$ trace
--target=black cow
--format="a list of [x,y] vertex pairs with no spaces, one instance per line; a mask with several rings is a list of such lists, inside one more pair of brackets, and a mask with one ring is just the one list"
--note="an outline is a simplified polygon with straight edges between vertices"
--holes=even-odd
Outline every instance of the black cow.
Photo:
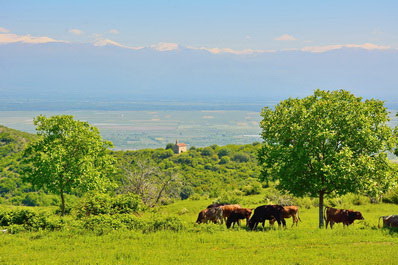
[[249,221],[249,228],[252,230],[256,228],[259,222],[264,224],[265,220],[270,220],[275,219],[278,223],[279,227],[282,223],[285,228],[286,226],[286,222],[283,217],[283,213],[284,209],[282,206],[278,205],[264,205],[256,208],[253,215]]

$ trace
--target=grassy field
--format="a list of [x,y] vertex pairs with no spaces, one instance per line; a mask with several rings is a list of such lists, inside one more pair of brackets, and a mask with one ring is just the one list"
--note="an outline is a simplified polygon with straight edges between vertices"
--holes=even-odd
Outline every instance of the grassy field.
[[[348,228],[343,228],[341,224],[335,226],[333,230],[317,229],[317,208],[301,209],[300,216],[302,220],[297,228],[290,228],[291,220],[287,221],[288,229],[267,229],[252,232],[243,227],[227,230],[224,226],[211,224],[195,225],[195,221],[199,210],[206,207],[210,200],[186,201],[178,202],[144,214],[141,218],[150,219],[159,216],[177,216],[185,222],[187,228],[180,232],[164,231],[146,233],[120,230],[101,234],[70,229],[54,232],[42,231],[42,232],[11,234],[0,234],[0,264],[360,264],[396,264],[398,259],[398,234],[384,229],[377,229],[378,216],[398,213],[398,206],[390,204],[370,204],[350,207],[363,213],[365,221],[357,222]],[[242,202],[242,206],[251,207],[260,205],[261,196],[249,196]]]

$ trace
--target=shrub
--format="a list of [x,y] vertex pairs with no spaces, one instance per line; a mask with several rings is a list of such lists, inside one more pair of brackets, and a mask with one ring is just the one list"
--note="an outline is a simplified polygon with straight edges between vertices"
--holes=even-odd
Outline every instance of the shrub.
[[162,230],[168,230],[177,232],[182,230],[186,228],[180,219],[176,217],[167,217],[165,218],[155,219],[153,222],[149,223],[147,227],[145,228],[144,232],[154,232]]
[[143,210],[143,204],[139,196],[135,194],[130,193],[126,193],[126,194],[117,195],[111,202],[112,213],[119,214],[130,213],[134,213]]
[[333,207],[346,208],[348,208],[354,205],[362,205],[369,204],[370,202],[370,198],[365,196],[351,193],[338,197],[334,198],[331,198],[327,200],[327,204]]
[[285,205],[295,205],[296,203],[295,198],[292,196],[287,194],[283,194],[279,191],[274,188],[269,188],[265,190],[265,195],[264,199],[266,203],[272,204]]
[[243,186],[241,189],[245,196],[246,195],[251,195],[260,194],[262,190],[262,185],[258,182],[251,182],[253,183]]
[[383,198],[382,199],[383,202],[387,203],[391,203],[398,204],[398,188],[394,189],[385,194]]
[[229,149],[225,148],[221,148],[218,152],[218,157],[221,158],[225,156],[229,156],[230,154],[231,153]]
[[145,222],[140,219],[132,215],[128,214],[118,214],[112,215],[104,214],[102,215],[92,216],[82,219],[83,224],[83,228],[85,229],[102,233],[111,230],[123,229],[134,230],[142,230],[145,226]]
[[85,216],[96,215],[102,215],[106,214],[110,215],[115,214],[134,213],[140,211],[144,209],[142,201],[138,195],[133,194],[129,193],[117,195],[113,197],[107,194],[94,194],[90,193],[83,197],[80,203],[77,207],[77,217],[81,218]]
[[181,190],[179,195],[182,200],[188,199],[194,192],[193,188],[190,186],[184,186]]
[[21,230],[19,226],[23,227],[23,230],[35,231],[40,230],[47,229],[51,230],[60,229],[63,225],[61,221],[49,218],[48,214],[42,213],[37,213],[30,210],[24,209],[19,209],[15,210],[6,210],[0,211],[0,226],[4,226],[11,227],[8,229],[14,229],[14,232]]
[[237,204],[241,202],[241,198],[236,195],[235,193],[231,192],[225,192],[221,194],[221,196],[216,199],[213,203],[217,203],[224,204],[224,203],[231,204]]
[[231,159],[229,158],[231,157],[226,156],[222,156],[224,157],[221,157],[219,164],[225,164],[229,163]]
[[238,153],[234,155],[232,159],[233,161],[238,162],[248,162],[250,159],[249,155],[248,155],[244,153]]

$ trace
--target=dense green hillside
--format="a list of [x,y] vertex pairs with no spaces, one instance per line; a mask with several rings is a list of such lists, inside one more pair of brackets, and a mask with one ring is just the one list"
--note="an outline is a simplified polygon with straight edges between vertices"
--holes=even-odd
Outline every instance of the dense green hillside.
[[[118,171],[113,178],[117,185],[116,192],[121,192],[137,187],[130,187],[129,183],[135,182],[134,177],[144,171],[152,171],[146,180],[153,190],[159,189],[166,186],[160,197],[161,201],[166,203],[174,199],[185,199],[191,196],[217,198],[226,191],[232,191],[235,195],[259,193],[261,186],[257,179],[259,172],[256,156],[260,145],[256,143],[245,145],[235,145],[221,146],[213,145],[209,147],[199,148],[192,147],[189,151],[181,154],[174,154],[171,149],[146,149],[135,151],[116,151],[111,153],[116,157]],[[20,159],[25,146],[38,136],[0,126],[0,202],[17,205],[51,205],[59,203],[57,197],[32,190],[31,186],[22,182]],[[170,183],[165,183],[167,179],[167,171],[174,176]]]
[[24,196],[23,193],[30,191],[30,185],[23,183],[20,177],[21,171],[20,161],[22,152],[28,143],[36,138],[35,135],[23,132],[5,127],[0,125],[0,202],[6,200],[10,200],[11,203],[14,200],[19,201]]

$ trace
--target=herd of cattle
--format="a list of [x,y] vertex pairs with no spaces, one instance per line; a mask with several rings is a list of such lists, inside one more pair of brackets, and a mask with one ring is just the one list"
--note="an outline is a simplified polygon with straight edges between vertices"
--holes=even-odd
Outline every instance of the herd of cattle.
[[[217,223],[226,223],[227,228],[233,227],[236,223],[240,226],[240,220],[246,219],[246,224],[251,230],[256,229],[260,222],[264,228],[266,220],[269,220],[270,225],[273,225],[276,221],[280,227],[281,223],[286,228],[286,223],[285,218],[292,218],[293,222],[292,226],[297,225],[300,220],[298,206],[265,205],[260,206],[254,209],[244,208],[237,204],[212,204],[200,212],[196,221],[198,224],[210,222]],[[331,229],[335,223],[343,223],[343,226],[347,226],[351,224],[356,220],[364,220],[362,214],[358,211],[342,209],[338,209],[330,207],[325,208],[324,216],[327,228],[329,224]],[[378,220],[383,219],[383,227],[398,227],[398,215],[391,215],[389,216],[381,216]]]

